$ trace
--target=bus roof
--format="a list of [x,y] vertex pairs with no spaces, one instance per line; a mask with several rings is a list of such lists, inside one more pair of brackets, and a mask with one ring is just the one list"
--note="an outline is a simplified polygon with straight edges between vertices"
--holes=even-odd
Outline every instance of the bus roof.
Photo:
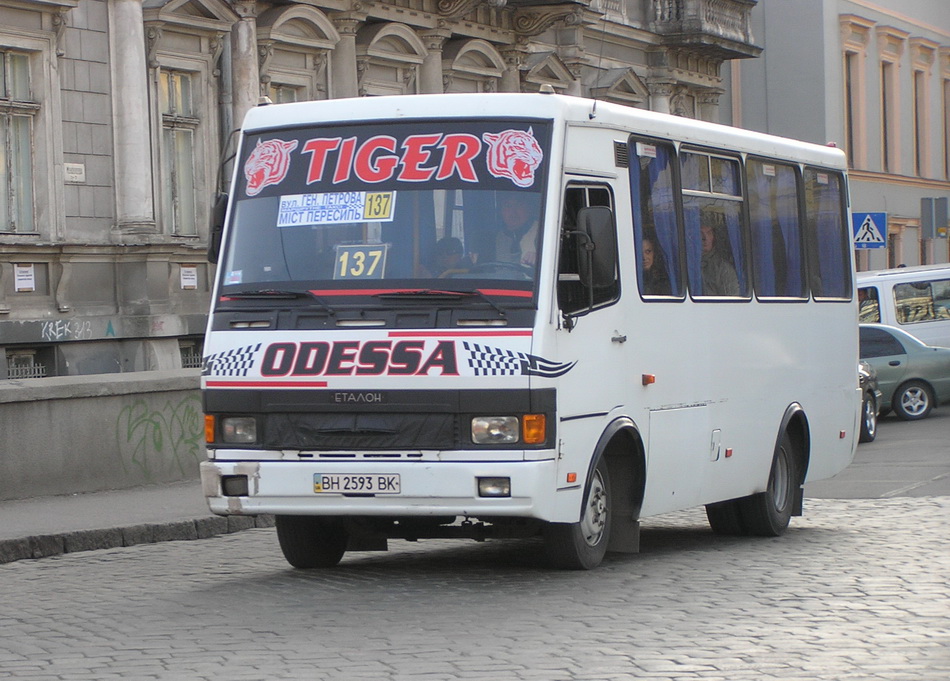
[[713,123],[584,98],[553,94],[479,93],[387,96],[313,101],[256,107],[248,112],[243,125],[244,132],[261,132],[265,130],[313,124],[352,123],[401,119],[470,118],[536,118],[560,121],[566,124],[616,128],[626,132],[677,140],[691,144],[720,146],[742,152],[772,156],[843,169],[847,167],[844,152],[840,149]]

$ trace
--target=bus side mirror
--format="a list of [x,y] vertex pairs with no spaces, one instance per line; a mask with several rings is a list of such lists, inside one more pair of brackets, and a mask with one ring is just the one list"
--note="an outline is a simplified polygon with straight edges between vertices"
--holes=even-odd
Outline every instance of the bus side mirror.
[[224,193],[219,193],[216,198],[211,213],[209,239],[207,259],[211,264],[217,264],[220,249],[228,202],[228,195]]
[[579,277],[584,286],[595,289],[612,285],[616,279],[617,252],[614,219],[611,209],[601,206],[593,206],[580,209],[577,218],[577,224],[582,255],[579,259]]

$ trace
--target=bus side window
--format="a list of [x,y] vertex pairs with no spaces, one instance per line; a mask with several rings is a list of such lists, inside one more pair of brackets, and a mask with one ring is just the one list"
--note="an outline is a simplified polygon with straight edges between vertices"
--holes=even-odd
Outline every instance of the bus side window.
[[612,209],[612,198],[609,188],[602,186],[585,186],[571,185],[565,190],[560,247],[557,290],[559,306],[564,314],[574,314],[611,303],[619,298],[619,267],[614,263],[615,276],[612,283],[593,287],[593,292],[582,280],[582,267],[581,258],[587,257],[584,246],[586,240],[577,234],[579,213],[582,208],[598,206]]
[[750,289],[744,234],[740,177],[738,159],[688,151],[680,154],[688,280],[693,297],[737,297],[748,298]]
[[638,285],[641,296],[648,299],[667,298],[683,299],[684,281],[681,271],[681,244],[676,207],[673,174],[675,151],[671,143],[651,140],[637,141],[633,137],[628,144],[632,161],[629,167]]
[[864,323],[881,323],[879,300],[879,293],[876,287],[871,286],[869,287],[862,287],[858,290],[859,306],[859,322]]
[[843,178],[839,173],[806,167],[804,171],[805,189],[805,211],[809,274],[812,293],[815,299],[830,299],[847,300],[851,298],[851,278],[850,228],[845,218],[845,210]]
[[793,166],[772,161],[751,158],[747,161],[746,170],[753,251],[755,292],[759,298],[806,298],[804,270],[803,243],[799,207],[798,174]]

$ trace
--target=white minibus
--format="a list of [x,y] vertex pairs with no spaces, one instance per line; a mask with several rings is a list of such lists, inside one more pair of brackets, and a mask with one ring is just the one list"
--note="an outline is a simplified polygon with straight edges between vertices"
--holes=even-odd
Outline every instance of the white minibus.
[[881,323],[898,327],[929,345],[950,347],[950,264],[898,268],[886,270],[857,273],[858,298],[860,302],[859,321],[866,323]]
[[857,319],[845,156],[841,150],[560,94],[495,94],[360,98],[260,106],[244,122],[221,239],[202,377],[208,459],[201,467],[204,495],[217,515],[275,514],[280,549],[295,568],[333,567],[347,551],[384,550],[391,539],[541,537],[552,565],[576,570],[596,567],[607,551],[636,552],[641,519],[703,504],[713,532],[741,535],[779,536],[802,510],[804,483],[832,476],[850,464],[858,438]]

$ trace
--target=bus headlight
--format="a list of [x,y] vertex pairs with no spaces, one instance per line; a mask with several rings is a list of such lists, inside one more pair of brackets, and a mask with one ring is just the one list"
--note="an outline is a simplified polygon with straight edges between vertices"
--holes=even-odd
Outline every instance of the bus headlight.
[[473,418],[471,423],[472,441],[477,444],[509,444],[518,443],[520,436],[520,428],[519,419],[514,416],[482,416]]
[[221,433],[223,442],[230,444],[252,444],[257,442],[257,421],[252,417],[226,417],[221,419]]

